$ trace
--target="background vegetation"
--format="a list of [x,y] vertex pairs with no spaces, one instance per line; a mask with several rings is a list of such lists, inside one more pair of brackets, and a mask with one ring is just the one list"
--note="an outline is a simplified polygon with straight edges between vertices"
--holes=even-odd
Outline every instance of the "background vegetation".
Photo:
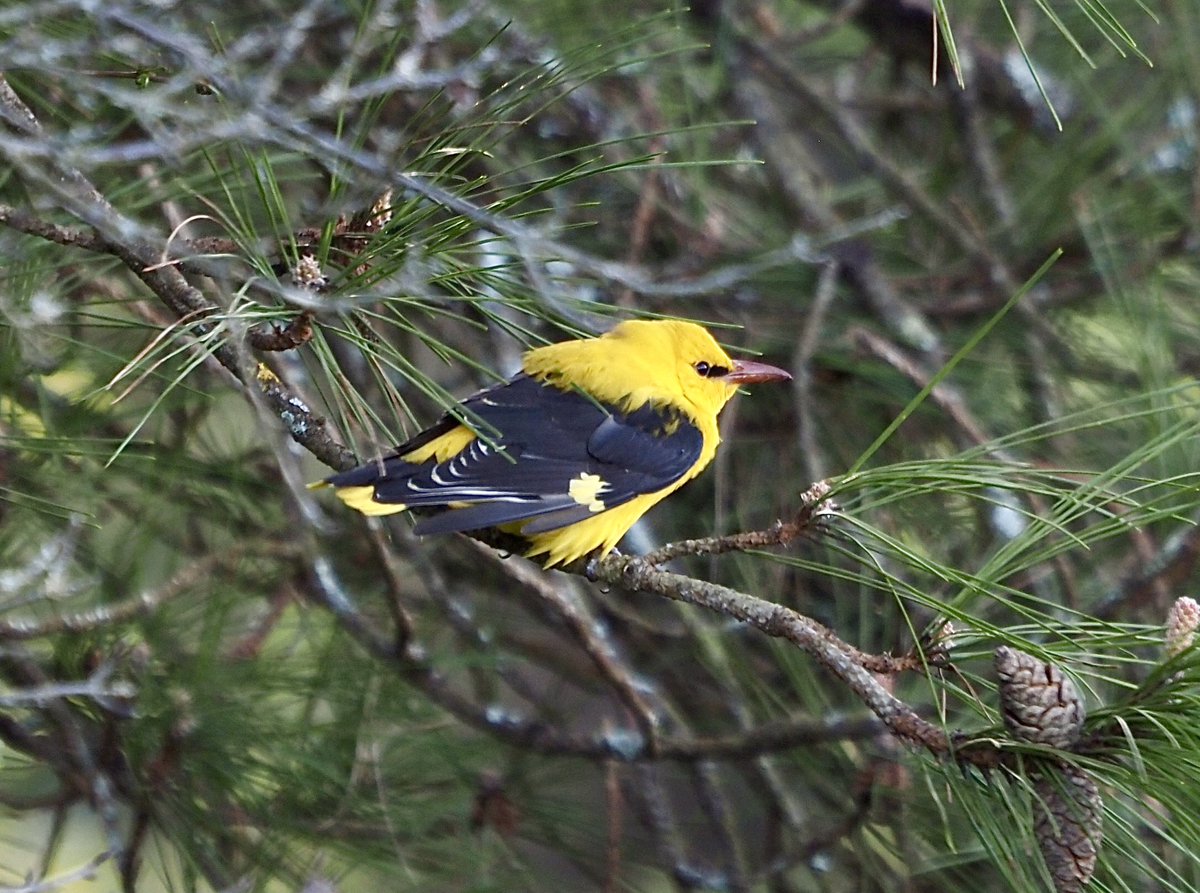
[[[1187,601],[1196,577],[1200,186],[1197,163],[1200,15],[1192,2],[926,6],[901,0],[698,0],[693,4],[408,0],[375,3],[9,2],[0,14],[0,734],[3,889],[974,891],[1082,889],[1101,816],[1105,835],[1089,890],[1193,890],[1200,879],[1199,699]],[[599,569],[605,584],[538,568],[462,537],[416,540],[405,520],[365,521],[304,484],[404,439],[466,393],[516,369],[522,349],[638,313],[692,317],[797,376],[793,387],[760,387],[729,407],[718,463],[633,530],[624,551],[639,554],[680,538],[767,531],[678,554],[669,567],[704,586],[616,560]],[[1032,677],[992,663],[998,646],[1033,655]]]

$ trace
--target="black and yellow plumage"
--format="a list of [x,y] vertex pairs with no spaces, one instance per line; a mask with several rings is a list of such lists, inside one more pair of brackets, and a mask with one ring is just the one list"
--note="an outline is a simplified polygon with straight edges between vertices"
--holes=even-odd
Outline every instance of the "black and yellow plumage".
[[544,556],[547,566],[571,561],[598,549],[607,553],[646,510],[705,468],[719,443],[715,417],[740,384],[788,378],[785,372],[763,364],[732,361],[702,327],[674,321],[630,321],[599,337],[542,347],[526,354],[523,372],[462,402],[472,427],[449,415],[395,450],[392,455],[326,479],[348,505],[370,515],[412,510],[418,514],[418,535],[498,528],[518,535],[529,543],[528,556]]

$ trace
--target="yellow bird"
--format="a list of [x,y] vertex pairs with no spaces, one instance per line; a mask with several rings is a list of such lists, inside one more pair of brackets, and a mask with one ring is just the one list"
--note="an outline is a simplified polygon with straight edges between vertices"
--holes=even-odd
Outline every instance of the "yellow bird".
[[420,535],[498,528],[528,542],[527,557],[542,559],[547,567],[571,562],[595,551],[606,555],[645,512],[701,472],[711,461],[719,443],[717,415],[742,384],[791,379],[786,371],[762,363],[731,359],[704,328],[684,321],[624,321],[602,336],[554,344],[528,351],[517,376],[465,399],[462,405],[468,424],[449,414],[384,458],[324,479],[345,503],[369,516],[412,510],[421,516],[414,530]]

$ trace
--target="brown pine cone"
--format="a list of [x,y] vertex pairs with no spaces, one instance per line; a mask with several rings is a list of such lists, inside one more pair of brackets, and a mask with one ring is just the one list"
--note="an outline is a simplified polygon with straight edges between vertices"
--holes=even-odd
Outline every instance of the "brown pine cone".
[[1006,726],[1014,736],[1022,740],[1068,750],[1078,741],[1086,714],[1083,702],[1071,680],[1056,667],[1015,649],[1002,646],[995,651],[995,668],[1000,680],[1000,703]]
[[1082,770],[1065,764],[1049,770],[1034,782],[1035,802],[1035,836],[1058,893],[1080,893],[1093,875],[1102,836],[1102,803],[1096,783]]

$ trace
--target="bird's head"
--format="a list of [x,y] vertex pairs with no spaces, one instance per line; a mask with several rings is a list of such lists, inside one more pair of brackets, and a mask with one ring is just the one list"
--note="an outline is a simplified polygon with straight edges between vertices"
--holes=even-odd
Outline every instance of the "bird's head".
[[708,331],[696,324],[672,320],[632,320],[623,322],[598,338],[559,344],[536,350],[526,356],[526,371],[545,377],[560,378],[581,386],[598,399],[633,410],[648,403],[676,408],[693,416],[713,418],[743,384],[791,379],[790,373],[767,364],[730,358]]

